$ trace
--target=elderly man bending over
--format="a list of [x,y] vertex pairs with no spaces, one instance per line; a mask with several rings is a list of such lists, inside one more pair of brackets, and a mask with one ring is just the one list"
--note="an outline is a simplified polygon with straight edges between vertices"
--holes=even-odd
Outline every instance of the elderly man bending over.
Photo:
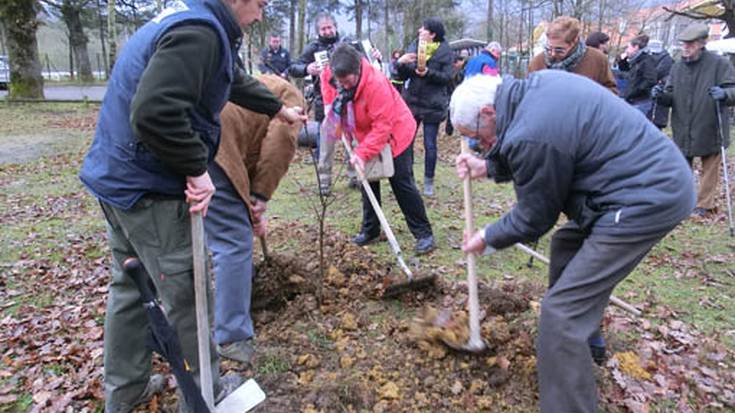
[[692,175],[685,160],[675,145],[639,112],[593,81],[560,71],[541,71],[524,80],[483,76],[470,78],[457,88],[451,99],[452,122],[462,134],[479,138],[492,146],[486,160],[467,154],[460,155],[456,161],[458,177],[491,178],[498,182],[513,181],[517,199],[516,205],[496,222],[473,234],[467,234],[462,250],[473,253],[505,248],[519,242],[537,239],[553,227],[562,211],[570,220],[552,236],[549,288],[542,302],[537,348],[541,412],[594,412],[596,407],[596,387],[588,340],[597,335],[604,309],[615,286],[631,272],[654,245],[691,213],[695,200]]

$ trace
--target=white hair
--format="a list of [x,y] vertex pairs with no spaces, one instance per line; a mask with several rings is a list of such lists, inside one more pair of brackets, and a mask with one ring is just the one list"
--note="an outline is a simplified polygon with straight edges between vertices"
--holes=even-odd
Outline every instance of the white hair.
[[482,75],[478,75],[466,79],[457,87],[452,95],[450,103],[450,111],[452,123],[455,127],[460,126],[467,129],[473,130],[477,127],[478,118],[481,108],[494,105],[497,87],[502,83],[502,78],[498,76]]
[[499,42],[495,41],[491,41],[493,42],[488,43],[485,49],[492,52],[492,51],[497,50],[498,52],[502,52],[502,47]]

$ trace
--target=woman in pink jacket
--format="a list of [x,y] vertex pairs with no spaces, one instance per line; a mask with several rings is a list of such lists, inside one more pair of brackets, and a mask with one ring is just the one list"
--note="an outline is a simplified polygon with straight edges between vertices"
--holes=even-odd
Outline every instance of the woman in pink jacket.
[[[372,66],[358,51],[348,44],[342,44],[336,48],[332,54],[329,67],[322,72],[321,87],[325,105],[341,116],[351,100],[354,111],[355,129],[354,134],[358,144],[350,162],[364,171],[365,163],[378,154],[389,143],[392,151],[395,171],[389,182],[410,230],[416,239],[416,254],[425,254],[434,249],[435,245],[431,228],[422,199],[414,181],[412,167],[412,148],[416,123],[408,107],[386,76]],[[363,217],[361,232],[352,239],[358,245],[365,245],[377,240],[380,233],[380,223],[363,189],[362,197]],[[371,182],[370,185],[380,203],[380,182]]]

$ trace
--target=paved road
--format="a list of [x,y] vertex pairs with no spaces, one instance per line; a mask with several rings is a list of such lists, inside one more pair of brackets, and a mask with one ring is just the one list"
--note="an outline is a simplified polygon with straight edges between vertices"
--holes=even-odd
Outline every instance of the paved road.
[[[47,86],[43,89],[46,100],[84,100],[85,96],[89,100],[101,101],[106,91],[106,86]],[[7,95],[7,91],[2,90],[0,93],[0,97],[3,97]]]

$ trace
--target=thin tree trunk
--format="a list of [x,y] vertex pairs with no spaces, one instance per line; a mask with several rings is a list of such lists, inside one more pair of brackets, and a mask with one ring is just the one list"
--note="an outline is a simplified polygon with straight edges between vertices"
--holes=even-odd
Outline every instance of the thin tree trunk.
[[71,36],[69,34],[68,37],[68,50],[69,70],[70,80],[74,80],[75,78],[75,72],[73,44],[71,40]]
[[298,23],[299,31],[298,29],[297,50],[297,55],[300,56],[303,51],[304,47],[306,31],[305,25],[306,7],[306,0],[298,0]]
[[0,54],[3,55],[7,55],[6,46],[6,37],[4,24],[0,24]]
[[291,0],[289,8],[289,51],[293,58],[294,53],[295,55],[296,49],[295,39],[296,33],[296,16],[297,0]]
[[109,50],[109,57],[108,62],[109,66],[108,73],[111,73],[113,67],[116,61],[117,47],[117,40],[116,27],[115,23],[116,17],[115,0],[108,0],[108,9],[107,24],[108,28]]
[[383,18],[385,29],[385,35],[384,48],[385,52],[388,57],[389,62],[392,57],[390,55],[391,51],[390,42],[390,38],[393,32],[392,27],[390,23],[389,0],[384,0],[383,5]]
[[362,39],[362,12],[362,0],[354,0],[354,11],[355,17],[356,35],[357,39]]
[[487,24],[486,35],[488,42],[493,40],[494,34],[493,30],[494,16],[494,0],[488,0],[487,15]]
[[100,1],[101,0],[96,0],[98,20],[99,24],[99,33],[102,52],[103,65],[104,71],[104,77],[106,80],[109,79],[108,61],[108,57],[106,47],[106,43],[104,31],[104,23]]
[[10,72],[9,99],[24,98],[43,98],[43,80],[39,58],[36,34],[39,23],[36,17],[39,11],[39,6],[37,2],[24,0],[2,0],[0,4],[0,18],[7,34],[7,44],[10,66]]

